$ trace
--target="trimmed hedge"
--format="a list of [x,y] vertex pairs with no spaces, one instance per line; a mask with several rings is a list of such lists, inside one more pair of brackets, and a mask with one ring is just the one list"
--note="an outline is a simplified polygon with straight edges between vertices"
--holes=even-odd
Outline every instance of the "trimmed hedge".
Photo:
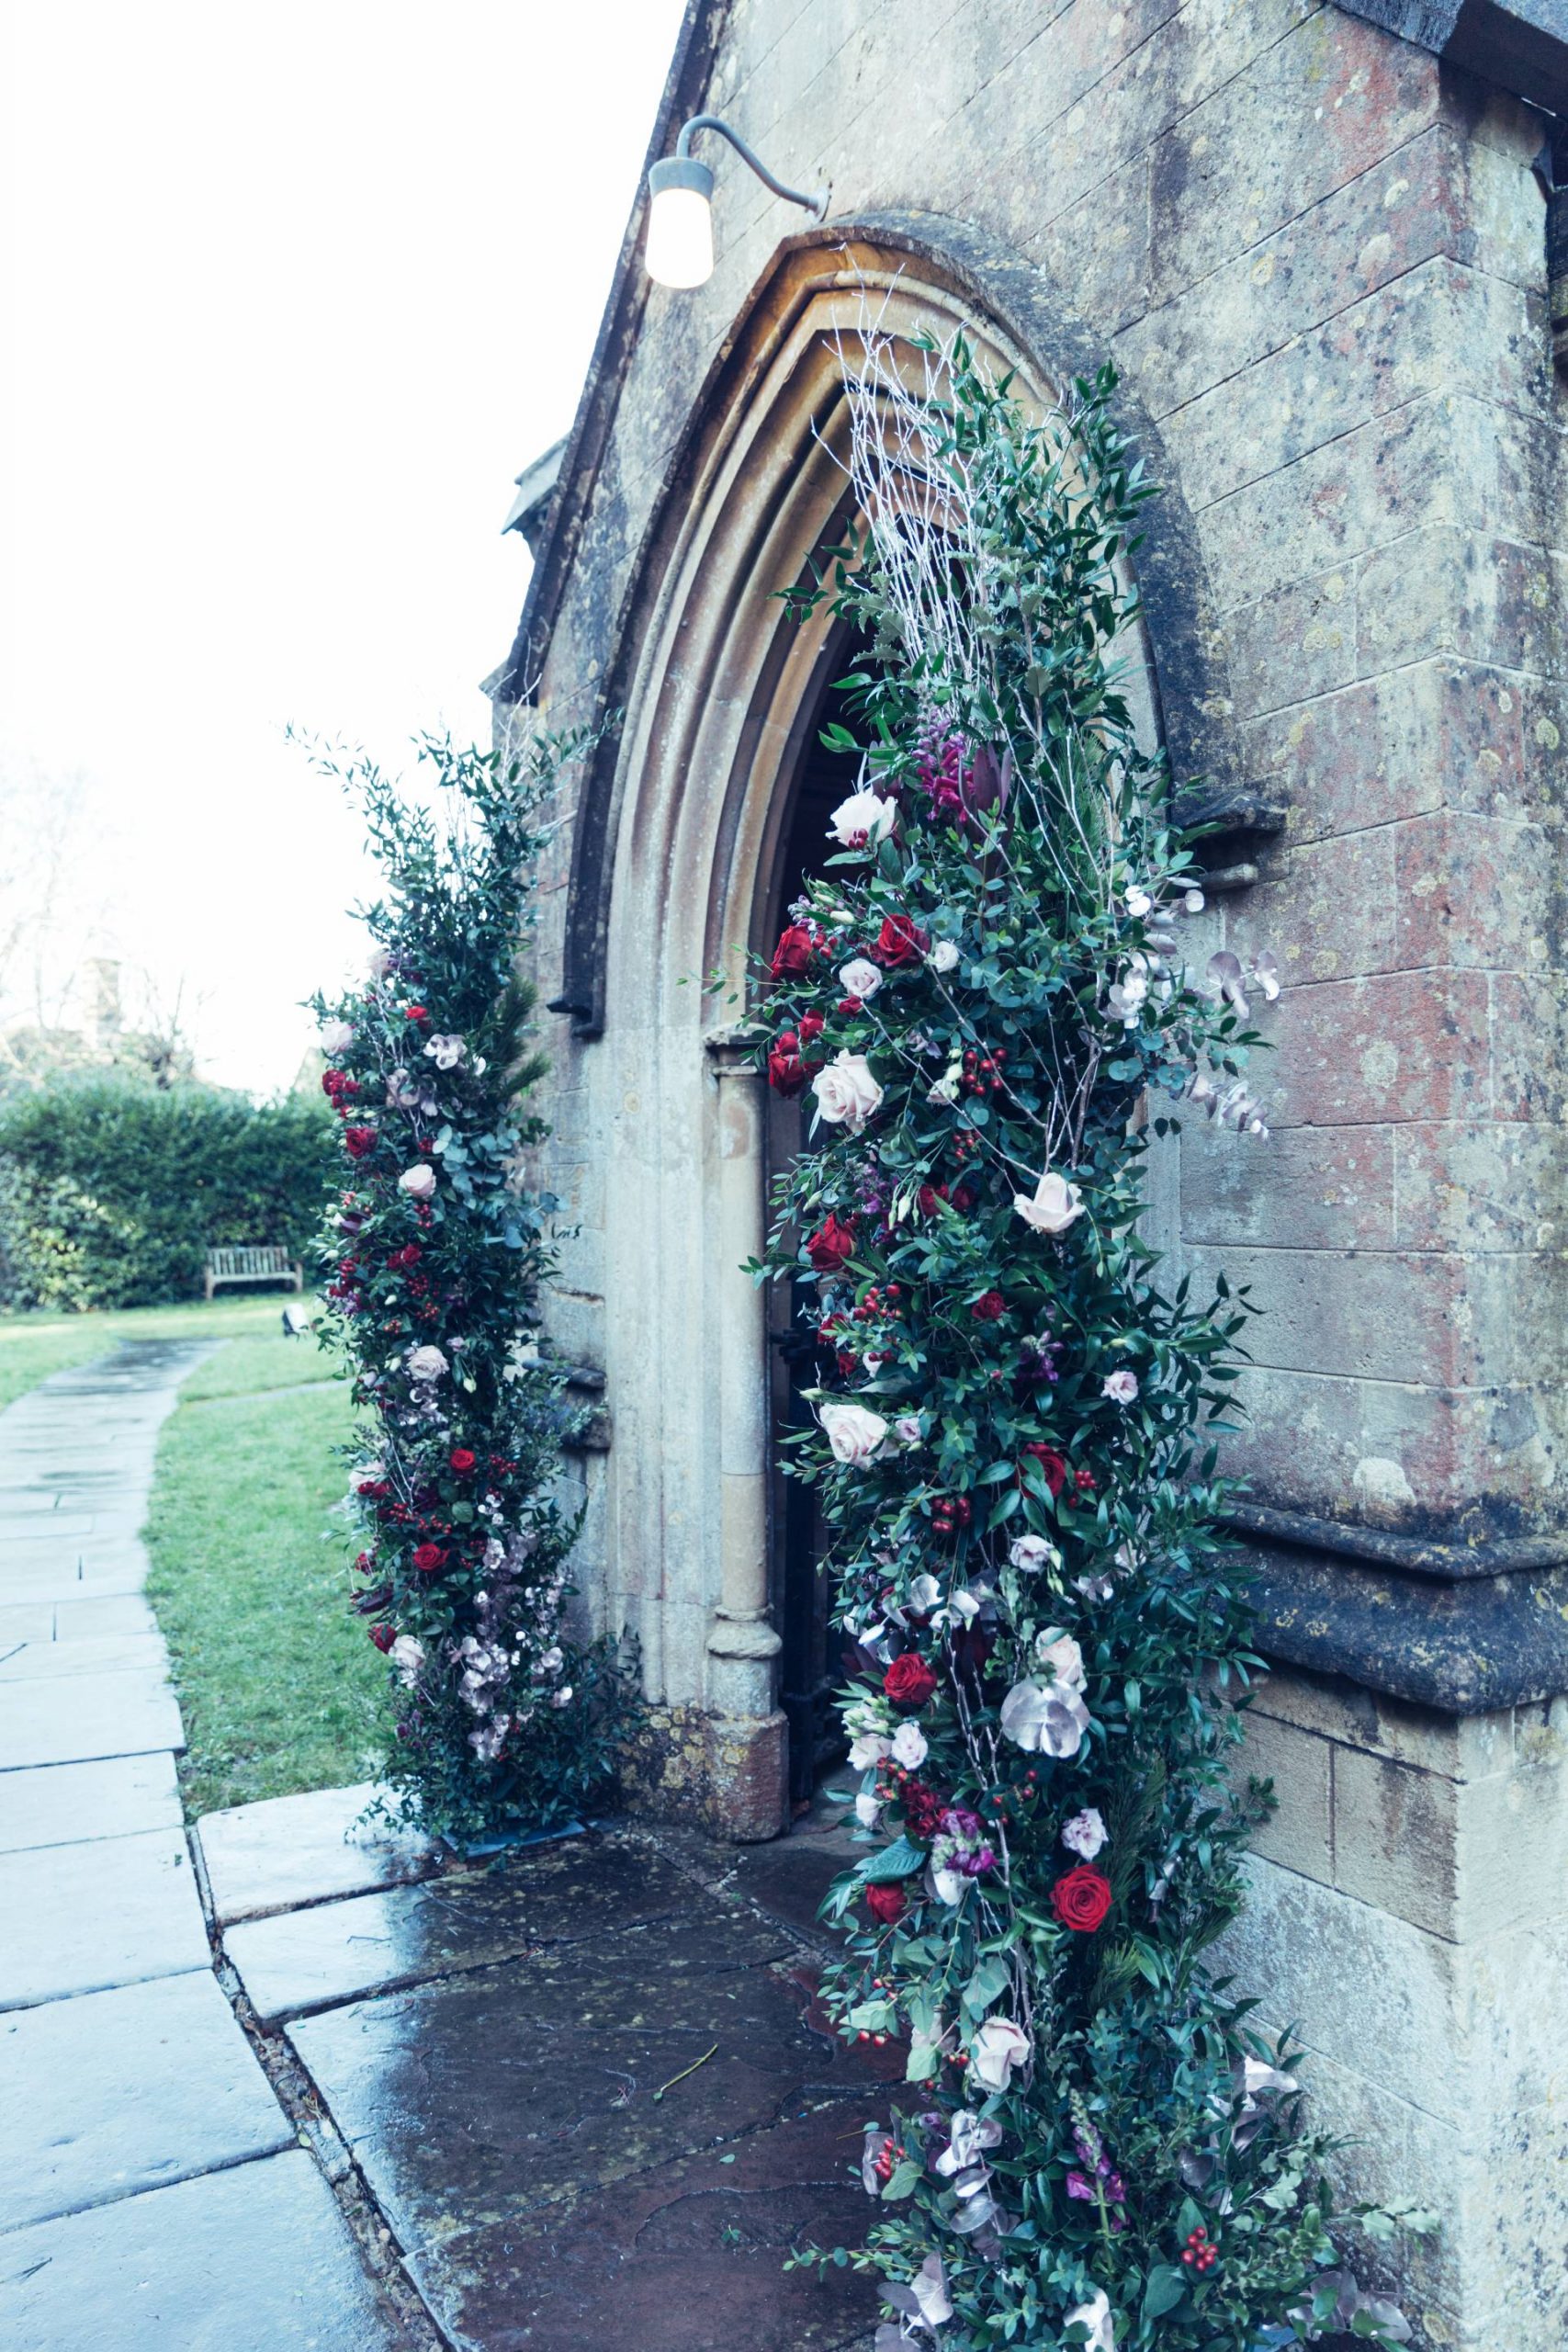
[[302,1259],[320,1218],[330,1170],[331,1116],[325,1102],[297,1095],[260,1105],[240,1093],[192,1084],[162,1091],[122,1076],[65,1080],[0,1102],[0,1302],[10,1306],[79,1310],[152,1305],[200,1293],[206,1250],[213,1245],[282,1244]]

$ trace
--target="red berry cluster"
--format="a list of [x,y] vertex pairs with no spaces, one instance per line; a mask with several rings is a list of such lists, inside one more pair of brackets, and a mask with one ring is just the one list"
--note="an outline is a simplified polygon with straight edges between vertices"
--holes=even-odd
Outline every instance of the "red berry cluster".
[[937,1533],[951,1534],[970,1526],[973,1515],[972,1507],[966,1496],[940,1498],[932,1506],[931,1520],[933,1529]]
[[[906,2153],[904,2147],[894,2139],[892,2135],[887,2135],[884,2140],[873,2163],[872,2168],[877,2178],[885,2184],[890,2179],[897,2163],[902,2160]],[[886,2036],[875,2036],[877,2041],[885,2041]]]
[[979,1055],[974,1048],[965,1051],[963,1059],[962,1091],[974,1095],[997,1094],[1006,1084],[1001,1069],[1009,1057],[1005,1048],[998,1048],[993,1054]]
[[1218,2245],[1210,2240],[1204,2228],[1201,2227],[1190,2233],[1181,2258],[1183,2263],[1201,2276],[1206,2276],[1214,2267],[1218,2258]]

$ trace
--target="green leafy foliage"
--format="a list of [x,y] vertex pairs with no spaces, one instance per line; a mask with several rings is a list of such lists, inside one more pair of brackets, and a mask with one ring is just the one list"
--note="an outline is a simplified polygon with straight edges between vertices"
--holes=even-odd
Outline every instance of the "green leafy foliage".
[[321,763],[359,797],[385,891],[363,914],[376,948],[367,982],[333,1004],[315,1001],[333,1062],[321,1081],[338,1119],[344,1186],[321,1247],[334,1330],[362,1413],[352,1499],[363,1533],[355,1608],[388,1657],[398,1721],[386,1777],[426,1825],[461,1843],[560,1825],[606,1792],[630,1695],[615,1644],[573,1643],[562,1631],[576,1520],[560,1503],[561,1439],[571,1424],[562,1377],[539,1347],[537,1293],[553,1270],[555,1200],[528,1187],[525,1152],[547,1131],[519,1105],[545,1065],[527,1045],[532,998],[514,968],[554,780],[585,739],[538,735],[521,758],[457,749],[434,738],[419,745],[434,807],[366,761]]
[[[1149,491],[1110,419],[1111,374],[1077,387],[1070,411],[1034,426],[958,344],[909,389],[910,356],[874,340],[851,394],[855,492],[870,524],[794,602],[830,605],[872,650],[848,684],[861,719],[862,789],[834,817],[843,851],[794,908],[769,969],[772,1083],[811,1098],[811,1148],[780,1182],[766,1272],[803,1286],[817,1355],[816,1422],[794,1441],[792,1473],[818,1490],[837,1609],[859,1668],[842,1700],[867,1857],[829,1899],[851,1932],[827,1996],[843,2033],[907,2031],[911,2093],[868,2139],[864,2179],[878,2206],[869,2245],[901,2325],[878,2341],[1241,2352],[1312,2335],[1314,2279],[1337,2260],[1324,2143],[1303,2133],[1289,2056],[1262,2042],[1204,1956],[1238,1904],[1249,1809],[1230,1793],[1238,1715],[1256,1660],[1244,1582],[1214,1529],[1228,1499],[1213,1442],[1232,1413],[1247,1296],[1170,1281],[1143,1234],[1143,1166],[1155,1105],[1218,1102],[1236,1126],[1262,1127],[1240,1073],[1257,1045],[1243,989],[1193,980],[1180,927],[1201,907],[1189,847],[1168,825],[1162,768],[1139,742],[1114,652],[1136,617],[1120,562]],[[1366,2303],[1356,2323],[1392,2341],[1399,2315]]]
[[331,1124],[323,1103],[299,1095],[260,1104],[237,1092],[186,1083],[164,1089],[118,1074],[59,1080],[45,1088],[15,1091],[0,1102],[0,1304],[74,1311],[157,1304],[200,1293],[206,1250],[216,1245],[274,1244],[303,1258],[320,1217],[330,1166]]

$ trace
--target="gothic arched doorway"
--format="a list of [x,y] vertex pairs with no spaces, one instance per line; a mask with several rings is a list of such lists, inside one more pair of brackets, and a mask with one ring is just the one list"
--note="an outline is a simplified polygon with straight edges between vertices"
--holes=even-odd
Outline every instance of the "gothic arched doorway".
[[[661,1789],[743,1838],[773,1836],[787,1819],[790,1779],[803,1796],[817,1756],[820,1686],[831,1675],[819,1600],[802,1601],[809,1542],[793,1534],[773,1464],[769,1298],[738,1270],[762,1247],[767,1161],[785,1148],[758,1066],[748,953],[770,948],[801,872],[824,854],[827,816],[846,783],[820,762],[816,743],[846,649],[826,607],[797,622],[779,599],[844,532],[843,366],[871,304],[882,334],[943,340],[956,330],[1042,406],[1054,396],[1049,371],[982,300],[974,277],[866,234],[831,249],[819,242],[789,249],[728,345],[633,571],[604,689],[626,720],[585,775],[559,897],[560,1003],[575,1024],[558,1048],[558,1085],[580,1096],[573,1116],[600,1139],[603,1204],[581,1295],[556,1307],[585,1329],[593,1289],[602,1290],[604,1363],[615,1438],[592,1522],[604,1562],[587,1562],[598,1622],[638,1631],[652,1717],[667,1747]],[[1147,683],[1151,727],[1159,698],[1144,645],[1128,648]]]

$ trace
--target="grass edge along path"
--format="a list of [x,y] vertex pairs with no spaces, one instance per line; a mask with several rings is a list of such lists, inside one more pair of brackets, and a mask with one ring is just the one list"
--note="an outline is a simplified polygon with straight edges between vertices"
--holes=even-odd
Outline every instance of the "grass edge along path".
[[249,1335],[230,1343],[192,1374],[161,1434],[146,1532],[151,1566],[147,1593],[167,1641],[189,1749],[181,1765],[181,1785],[190,1816],[257,1800],[357,1782],[374,1773],[384,1690],[383,1663],[347,1609],[349,1532],[332,1510],[344,1496],[344,1466],[336,1453],[353,1425],[347,1391],[310,1343]]

